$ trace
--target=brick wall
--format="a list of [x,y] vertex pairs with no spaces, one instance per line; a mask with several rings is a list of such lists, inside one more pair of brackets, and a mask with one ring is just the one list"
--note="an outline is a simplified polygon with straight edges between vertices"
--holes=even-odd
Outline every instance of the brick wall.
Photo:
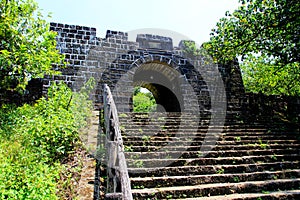
[[[57,39],[59,51],[65,55],[68,64],[66,69],[61,69],[57,66],[58,70],[62,71],[62,76],[47,77],[44,81],[44,93],[52,80],[56,81],[63,80],[74,90],[78,90],[90,77],[94,77],[97,82],[97,86],[94,92],[91,96],[97,108],[102,105],[101,95],[101,84],[107,83],[114,88],[122,76],[132,70],[136,70],[132,63],[140,62],[138,67],[142,66],[146,62],[155,62],[176,69],[182,76],[175,81],[182,83],[179,89],[184,97],[184,102],[188,102],[192,100],[190,92],[186,92],[187,85],[191,85],[198,96],[198,101],[208,109],[210,108],[209,93],[201,74],[190,65],[187,60],[182,58],[182,52],[180,48],[174,48],[172,39],[168,37],[158,36],[147,34],[139,34],[136,41],[128,41],[128,34],[123,32],[108,30],[105,38],[100,38],[96,36],[96,29],[91,27],[78,26],[56,23],[50,23],[50,29],[58,33]],[[239,107],[240,97],[243,93],[242,85],[239,67],[234,62],[226,66],[219,66],[226,89],[227,95],[230,103],[228,108]],[[124,91],[120,92],[116,101],[120,109],[124,110],[124,104],[131,104],[132,91],[123,87]],[[128,84],[128,88],[134,83],[132,75],[131,80],[123,84]]]

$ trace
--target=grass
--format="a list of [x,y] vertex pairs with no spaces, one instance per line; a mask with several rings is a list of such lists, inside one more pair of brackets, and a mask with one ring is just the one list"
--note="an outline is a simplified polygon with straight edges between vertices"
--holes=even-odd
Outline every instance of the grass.
[[[25,104],[19,107],[12,105],[3,105],[0,109],[0,199],[56,199],[75,198],[76,192],[75,184],[78,180],[81,169],[80,156],[77,152],[82,146],[79,135],[79,130],[87,125],[86,119],[88,118],[91,108],[91,102],[87,101],[88,93],[74,93],[64,84],[54,84],[49,88],[48,95],[48,99],[42,98],[32,105]],[[75,156],[79,161],[74,160]]]
[[124,146],[125,153],[126,152],[133,152],[132,146]]
[[233,181],[236,182],[240,182],[240,181],[239,177],[235,176],[234,178],[233,176]]
[[128,115],[124,113],[120,113],[119,116],[119,117],[124,118],[124,117],[128,117]]
[[197,157],[202,157],[203,155],[204,154],[200,151],[197,152]]
[[240,142],[241,141],[241,137],[237,136],[238,137],[234,137],[234,139],[236,142]]
[[144,135],[143,137],[142,135],[142,139],[145,143],[146,142],[150,141],[151,137],[149,136]]
[[257,140],[259,141],[259,144],[260,148],[265,149],[267,149],[269,147],[268,143],[264,143],[261,139]]
[[218,170],[217,169],[217,174],[224,174],[225,170],[222,168]]
[[144,162],[141,160],[135,160],[133,163],[134,167],[139,168],[143,168],[144,166]]

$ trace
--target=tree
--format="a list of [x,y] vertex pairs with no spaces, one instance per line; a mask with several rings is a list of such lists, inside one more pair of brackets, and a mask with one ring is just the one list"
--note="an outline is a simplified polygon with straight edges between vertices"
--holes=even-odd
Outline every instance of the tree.
[[156,102],[151,92],[145,93],[141,92],[141,88],[139,87],[135,87],[133,97],[133,111],[136,112],[150,112],[155,110],[156,108]]
[[58,73],[53,70],[53,64],[62,64],[64,57],[60,55],[56,47],[56,41],[55,39],[56,33],[49,30],[49,25],[43,18],[42,14],[38,9],[38,5],[32,0],[0,0],[0,82],[0,91],[18,91],[20,92],[24,90],[29,80],[33,78],[41,78],[46,74],[52,75]]
[[237,58],[241,58],[241,65],[245,87],[248,91],[257,92],[262,92],[268,94],[275,94],[300,95],[300,52],[299,48],[300,44],[300,2],[296,0],[239,0],[241,6],[231,14],[227,11],[224,18],[220,19],[216,26],[212,31],[210,41],[202,46],[212,55],[216,62],[224,63]]

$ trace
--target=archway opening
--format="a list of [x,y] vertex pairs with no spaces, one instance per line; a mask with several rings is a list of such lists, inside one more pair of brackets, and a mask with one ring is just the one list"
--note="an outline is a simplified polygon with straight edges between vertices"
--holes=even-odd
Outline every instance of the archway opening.
[[133,81],[135,86],[138,86],[146,89],[152,94],[155,101],[156,105],[155,109],[150,111],[163,112],[180,112],[184,110],[183,103],[183,97],[180,85],[179,76],[181,75],[171,67],[165,64],[157,62],[149,62],[151,63],[146,63],[140,66],[135,72]]
[[157,106],[156,101],[151,91],[144,87],[138,86],[134,88],[133,97],[132,96],[133,102],[133,112],[139,112],[146,113],[155,111]]

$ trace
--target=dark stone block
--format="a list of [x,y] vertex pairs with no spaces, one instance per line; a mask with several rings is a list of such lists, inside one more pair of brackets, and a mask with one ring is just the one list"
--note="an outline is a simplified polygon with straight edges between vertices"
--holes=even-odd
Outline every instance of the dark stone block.
[[72,29],[71,28],[70,33],[76,33],[79,32],[75,29]]
[[68,34],[67,36],[70,38],[74,38],[76,36],[73,34]]
[[80,48],[81,45],[79,44],[73,44],[73,48]]
[[72,53],[72,49],[62,49],[61,51],[63,52],[61,53],[70,54]]
[[82,26],[78,26],[77,24],[76,29],[77,30],[83,30],[83,27]]
[[51,22],[50,25],[50,27],[56,27],[57,25],[57,23]]
[[70,54],[65,54],[65,59],[70,59],[71,55],[70,57]]
[[74,60],[67,60],[68,63],[73,66],[74,64]]
[[80,44],[87,44],[89,42],[87,41],[86,40],[84,35],[83,40],[80,41]]
[[80,60],[85,60],[86,58],[87,57],[83,55],[79,55],[78,58]]
[[67,43],[66,46],[68,48],[72,48],[74,46],[70,43]]
[[62,70],[62,74],[67,75],[74,75],[75,73],[74,69],[71,68],[73,67],[70,67],[66,68]]
[[74,61],[74,65],[80,65],[80,61],[79,60],[75,60],[77,61]]
[[78,55],[71,55],[71,59],[75,60],[76,59],[77,61]]
[[54,76],[54,80],[65,80],[67,78],[64,76]]

